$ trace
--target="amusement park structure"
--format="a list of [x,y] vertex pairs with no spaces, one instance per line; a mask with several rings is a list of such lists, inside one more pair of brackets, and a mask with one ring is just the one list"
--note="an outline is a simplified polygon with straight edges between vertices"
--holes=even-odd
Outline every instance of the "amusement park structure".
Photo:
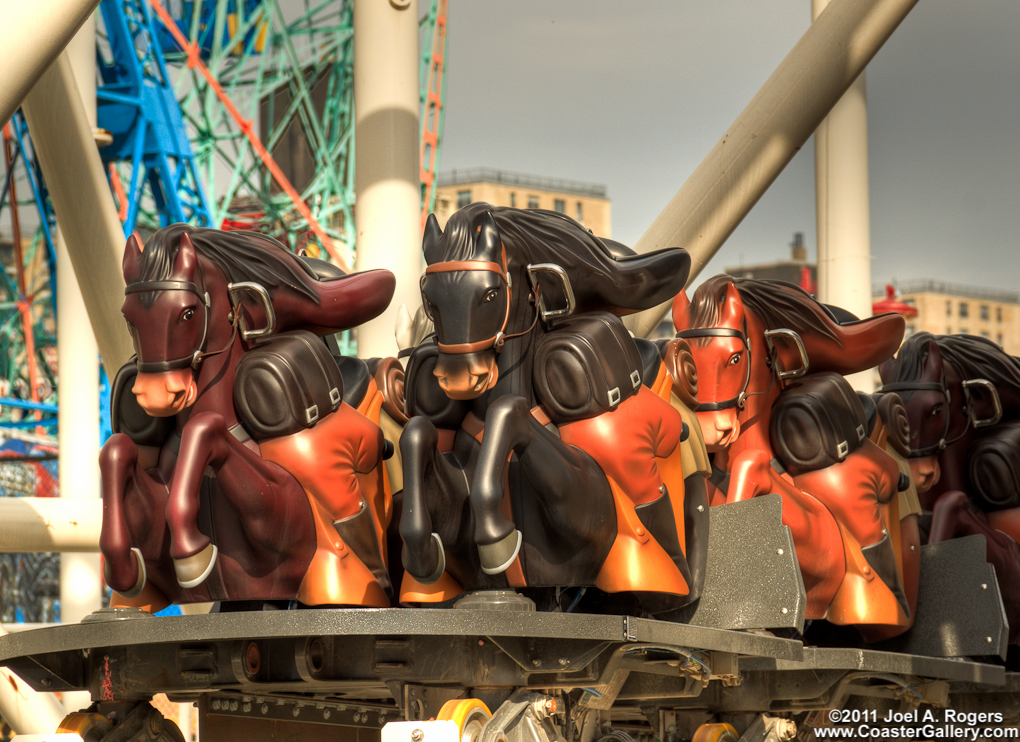
[[[111,382],[112,435],[101,450],[103,500],[50,507],[43,497],[0,500],[7,548],[101,551],[112,604],[75,624],[0,636],[0,710],[24,740],[180,741],[186,736],[151,702],[156,694],[196,708],[202,740],[380,739],[384,742],[808,742],[827,736],[884,736],[880,720],[895,719],[900,737],[1014,738],[1020,718],[1020,473],[1020,365],[989,341],[920,334],[903,343],[903,317],[857,315],[786,283],[716,276],[688,294],[686,286],[848,90],[910,10],[915,0],[833,0],[634,249],[599,238],[563,214],[470,203],[441,226],[427,210],[440,125],[445,5],[438,4],[426,74],[406,48],[373,59],[362,43],[354,73],[377,84],[357,98],[358,151],[355,273],[322,259],[351,231],[340,193],[320,178],[317,146],[328,147],[335,129],[308,124],[328,72],[283,49],[296,75],[269,92],[258,87],[279,28],[303,34],[275,5],[155,7],[205,100],[186,103],[181,123],[229,112],[239,131],[204,145],[233,148],[229,203],[206,191],[213,225],[166,224],[171,185],[198,222],[200,190],[172,174],[202,173],[208,151],[194,144],[195,170],[161,168],[154,148],[148,190],[124,189],[151,227],[123,228],[110,190],[111,164],[102,161],[62,48],[82,18],[77,6],[50,18],[31,72],[16,70],[0,89],[0,104],[29,92],[25,115]],[[354,4],[353,39],[382,45],[417,29],[412,0]],[[285,140],[306,145],[313,175],[303,192],[269,165]],[[622,316],[669,308],[676,336],[656,343],[627,331]],[[397,353],[382,353],[372,326],[410,295]],[[275,114],[278,92],[290,121],[259,146],[244,104]],[[884,383],[878,394],[853,389],[845,377],[878,366]],[[140,33],[132,45],[153,72],[161,36]],[[251,67],[224,85],[238,59],[256,69],[254,102],[240,104]],[[82,692],[92,703],[66,715],[52,694]],[[202,615],[155,616],[165,606],[217,605]],[[347,355],[336,334],[356,328],[363,357]],[[251,212],[235,195],[257,187],[270,204]],[[141,182],[147,137],[122,135],[142,147],[127,181]],[[382,200],[404,211],[383,225],[375,209]],[[385,244],[413,223],[415,244]],[[26,11],[22,34],[41,25]],[[304,138],[286,139],[297,120]]]

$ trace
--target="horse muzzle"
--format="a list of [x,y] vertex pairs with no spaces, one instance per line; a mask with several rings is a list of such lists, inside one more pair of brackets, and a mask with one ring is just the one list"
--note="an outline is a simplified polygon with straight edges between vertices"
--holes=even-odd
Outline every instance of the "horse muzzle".
[[740,434],[740,425],[736,408],[705,412],[700,411],[696,413],[703,432],[706,447],[713,452],[727,448],[735,442]]
[[138,373],[132,391],[143,410],[152,417],[168,417],[176,415],[194,403],[197,396],[197,388],[194,377],[194,372],[190,367],[161,373]]
[[440,353],[437,364],[433,372],[441,388],[449,398],[459,400],[467,400],[476,399],[493,387],[498,379],[498,370],[495,353],[491,351],[455,355]]

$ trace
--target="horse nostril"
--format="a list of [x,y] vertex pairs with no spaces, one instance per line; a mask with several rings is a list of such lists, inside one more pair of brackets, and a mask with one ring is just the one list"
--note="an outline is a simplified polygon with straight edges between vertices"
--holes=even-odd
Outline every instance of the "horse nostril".
[[186,393],[186,389],[172,393],[175,395],[173,397],[172,406],[176,406],[182,402],[184,397]]

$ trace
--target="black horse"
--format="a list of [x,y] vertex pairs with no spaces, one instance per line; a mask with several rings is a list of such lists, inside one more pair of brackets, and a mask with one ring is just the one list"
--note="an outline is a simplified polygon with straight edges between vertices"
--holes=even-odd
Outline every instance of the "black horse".
[[[611,479],[614,466],[644,455],[644,470],[665,470],[674,445],[678,451],[681,425],[677,412],[641,384],[641,367],[658,369],[658,357],[644,364],[618,316],[660,305],[683,288],[691,260],[683,249],[668,249],[640,256],[620,244],[596,238],[576,222],[555,212],[498,208],[477,202],[453,214],[444,233],[431,215],[422,242],[428,268],[421,279],[422,302],[437,331],[414,350],[410,358],[405,389],[409,421],[400,440],[404,477],[404,504],[400,528],[405,568],[417,584],[403,591],[404,601],[444,599],[463,589],[507,587],[598,586],[606,592],[664,593],[677,597],[662,604],[646,598],[645,605],[673,608],[695,592],[683,555],[684,525],[682,479],[667,492],[665,473],[654,490],[620,495],[621,488],[640,486]],[[622,349],[608,363],[627,363],[628,382],[610,390],[608,401],[574,417],[549,416],[550,402],[535,385],[542,378],[546,396],[581,397],[592,391],[575,368],[540,361],[544,342],[568,323],[592,316]],[[581,424],[608,418],[626,406],[628,419],[614,418],[602,428],[620,442],[613,461],[597,458],[567,441],[587,440]],[[653,417],[660,429],[675,425],[677,435],[649,451],[633,445]],[[653,557],[640,565],[642,549],[661,555],[669,569],[639,576],[629,573],[659,569]],[[425,585],[435,585],[433,598],[425,597]],[[681,580],[666,574],[674,563]],[[620,545],[624,531],[635,541]]]

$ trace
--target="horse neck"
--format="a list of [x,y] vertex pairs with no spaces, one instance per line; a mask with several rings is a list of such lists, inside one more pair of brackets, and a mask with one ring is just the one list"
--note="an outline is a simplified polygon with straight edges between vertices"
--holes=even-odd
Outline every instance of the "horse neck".
[[966,464],[967,452],[974,435],[967,414],[963,408],[964,396],[961,376],[951,364],[945,363],[945,383],[950,396],[948,411],[950,422],[946,440],[951,440],[962,434],[962,437],[939,452],[938,459],[941,474],[939,483],[934,488],[942,492],[957,489],[966,490]]
[[238,423],[233,404],[233,389],[237,365],[245,351],[245,343],[227,320],[230,310],[230,303],[226,289],[226,282],[213,264],[205,262],[206,287],[211,297],[208,334],[203,351],[217,353],[203,358],[196,376],[197,395],[195,403],[189,408],[188,420],[193,415],[203,412],[215,412],[221,414],[227,422],[228,427]]

